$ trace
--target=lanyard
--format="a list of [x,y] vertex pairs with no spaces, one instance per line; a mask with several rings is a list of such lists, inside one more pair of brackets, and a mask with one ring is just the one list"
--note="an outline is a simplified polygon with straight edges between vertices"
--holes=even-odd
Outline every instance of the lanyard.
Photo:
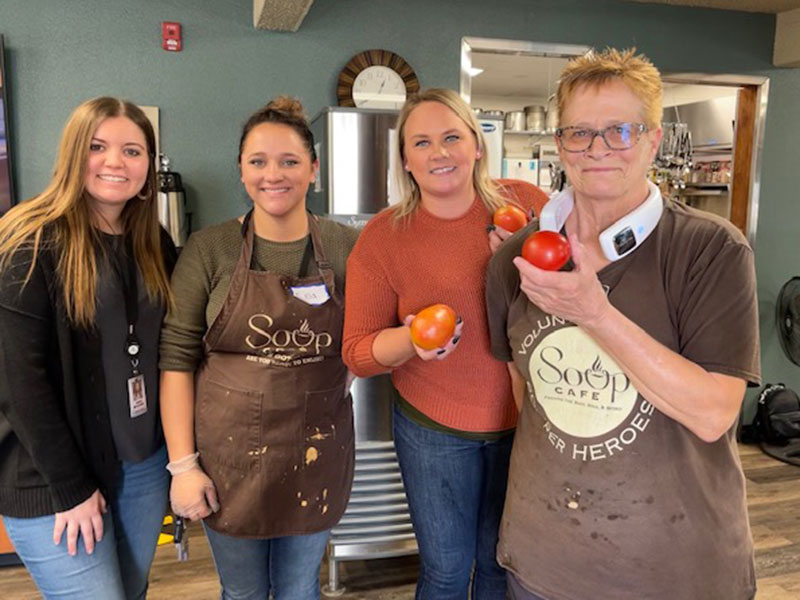
[[122,267],[118,258],[114,261],[116,270],[121,280],[127,326],[127,333],[124,348],[125,355],[130,358],[133,376],[138,375],[139,357],[141,346],[136,333],[136,324],[138,320],[138,295],[137,268],[132,243],[126,239],[125,247],[126,268]]

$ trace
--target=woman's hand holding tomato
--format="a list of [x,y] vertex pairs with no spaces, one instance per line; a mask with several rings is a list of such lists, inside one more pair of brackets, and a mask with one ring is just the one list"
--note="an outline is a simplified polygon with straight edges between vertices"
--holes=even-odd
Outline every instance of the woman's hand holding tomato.
[[513,233],[524,227],[529,221],[528,215],[518,206],[509,203],[496,209],[493,215],[493,224],[511,233]]
[[511,203],[497,209],[493,215],[493,222],[488,229],[490,249],[493,255],[501,244],[529,222],[529,217],[522,209]]
[[520,274],[520,288],[529,300],[545,312],[568,320],[578,325],[590,326],[603,318],[610,306],[607,296],[594,270],[586,259],[586,251],[575,234],[569,234],[569,241],[575,268],[569,272],[543,270],[531,264],[521,256],[512,259]]
[[454,350],[460,339],[464,321],[447,305],[436,304],[426,308],[415,314],[407,315],[404,320],[404,325],[408,326],[412,345],[417,355],[424,360],[441,360],[445,358]]
[[494,225],[490,225],[488,229],[489,244],[492,255],[494,255],[497,250],[504,241],[513,235],[513,234],[500,228],[495,227]]
[[452,308],[444,304],[434,304],[418,312],[412,321],[410,327],[410,333],[412,341],[415,345],[425,350],[431,350],[441,347],[453,336],[456,324],[457,317]]
[[541,269],[551,271],[557,271],[567,263],[571,254],[569,242],[562,234],[554,231],[539,230],[527,237],[523,244],[521,253],[523,258],[533,265]]

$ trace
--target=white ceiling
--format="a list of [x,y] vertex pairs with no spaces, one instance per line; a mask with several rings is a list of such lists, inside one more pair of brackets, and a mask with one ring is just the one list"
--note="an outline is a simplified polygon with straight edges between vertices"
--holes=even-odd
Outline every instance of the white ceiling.
[[488,96],[536,97],[545,99],[556,90],[558,77],[568,60],[563,58],[472,52],[472,68],[481,68],[485,71],[472,79],[472,96]]
[[800,0],[626,0],[636,2],[645,3],[668,4],[689,6],[762,13],[778,13],[795,9],[800,8]]
[[[557,90],[559,74],[569,59],[563,58],[500,53],[472,52],[472,67],[485,70],[472,79],[471,94],[473,99],[483,103],[505,99],[511,104],[522,101],[534,101],[544,102]],[[665,106],[693,102],[715,97],[735,94],[737,88],[710,86],[712,85],[690,86],[664,82],[664,96]]]

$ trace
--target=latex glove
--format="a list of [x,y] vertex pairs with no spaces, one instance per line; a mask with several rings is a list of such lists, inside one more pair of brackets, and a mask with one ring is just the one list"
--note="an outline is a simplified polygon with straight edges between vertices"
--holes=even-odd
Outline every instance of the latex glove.
[[63,534],[66,529],[67,548],[69,555],[75,556],[77,552],[77,544],[79,533],[83,539],[85,548],[88,555],[92,555],[96,542],[101,542],[103,535],[103,515],[107,510],[107,503],[98,489],[86,500],[67,511],[55,513],[55,521],[53,533],[53,541],[55,545],[59,545]]
[[219,510],[219,506],[214,483],[200,467],[198,466],[177,475],[173,475],[170,488],[170,499],[172,510],[176,515],[195,520],[202,519]]
[[[423,349],[412,343],[412,345],[416,353],[421,359],[426,361],[431,360],[443,360],[453,352],[461,338],[461,334],[463,327],[463,319],[457,316],[456,324],[453,336],[442,346],[438,348],[430,350]],[[416,315],[411,314],[404,317],[404,325],[409,328],[411,323]]]

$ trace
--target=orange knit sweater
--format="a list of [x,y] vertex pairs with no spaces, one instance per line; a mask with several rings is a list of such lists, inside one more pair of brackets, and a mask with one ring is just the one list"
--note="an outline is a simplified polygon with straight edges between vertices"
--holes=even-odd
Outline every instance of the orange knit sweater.
[[[438,218],[420,207],[406,223],[395,220],[393,211],[386,209],[369,221],[348,258],[343,346],[343,360],[358,376],[367,377],[391,370],[376,361],[372,353],[372,343],[380,330],[400,325],[405,316],[435,303],[449,304],[464,321],[462,337],[457,348],[444,360],[423,361],[416,356],[392,371],[392,382],[405,400],[436,422],[454,429],[476,432],[501,431],[515,427],[517,415],[506,365],[491,356],[484,298],[486,267],[491,256],[486,228],[491,222],[491,215],[477,195],[470,210],[460,218],[451,220]],[[548,197],[538,188],[522,181],[501,180],[507,198],[538,214]]]

